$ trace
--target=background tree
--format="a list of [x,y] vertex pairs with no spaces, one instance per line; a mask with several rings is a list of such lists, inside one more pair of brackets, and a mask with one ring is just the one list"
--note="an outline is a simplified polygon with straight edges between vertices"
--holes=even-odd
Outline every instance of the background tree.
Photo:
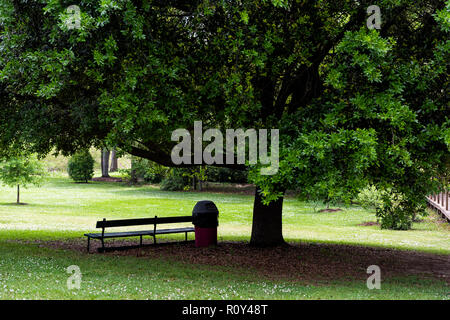
[[101,152],[101,167],[102,177],[110,177],[109,174],[109,165],[110,155],[111,153],[108,149],[104,148],[103,148]]
[[[444,160],[449,154],[450,134],[446,93],[448,87],[448,60],[449,2],[438,0],[389,0],[377,1],[382,10],[382,30],[368,30],[366,26],[366,10],[374,1],[335,0],[305,1],[272,0],[220,1],[199,0],[149,1],[94,0],[81,3],[81,28],[70,30],[65,22],[70,18],[64,9],[70,3],[9,0],[1,0],[0,102],[5,109],[0,115],[0,149],[4,154],[20,147],[44,154],[54,148],[68,154],[104,140],[133,155],[171,166],[171,132],[178,128],[192,129],[194,120],[202,120],[205,128],[280,128],[280,170],[276,176],[258,176],[258,166],[250,168],[250,180],[256,184],[251,244],[274,245],[282,243],[282,203],[286,188],[299,190],[302,196],[349,199],[362,187],[370,183],[381,188],[391,187],[409,202],[405,207],[413,207],[425,201],[425,195],[440,186],[434,178],[442,173]],[[241,169],[242,165],[226,164],[228,168]]]
[[111,163],[109,171],[112,172],[117,172],[118,170],[118,160],[117,153],[115,149],[111,150]]
[[20,186],[27,188],[29,185],[39,186],[42,184],[45,175],[45,171],[42,165],[35,156],[29,156],[21,155],[5,160],[0,161],[0,180],[6,185],[12,187],[17,187],[17,193],[16,204],[25,204],[20,202]]
[[68,164],[68,173],[71,178],[75,181],[88,183],[89,180],[91,180],[94,174],[94,160],[92,156],[89,151],[90,150],[85,149],[77,152],[69,159]]

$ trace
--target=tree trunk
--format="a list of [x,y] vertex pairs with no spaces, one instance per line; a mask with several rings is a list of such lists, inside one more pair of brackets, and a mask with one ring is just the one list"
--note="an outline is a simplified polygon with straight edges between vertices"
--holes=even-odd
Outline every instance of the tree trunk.
[[285,244],[282,233],[282,211],[283,197],[266,205],[262,204],[262,197],[259,188],[256,188],[253,212],[253,218],[252,231],[250,243],[251,245],[264,247],[271,246],[275,246]]
[[108,149],[104,149],[102,150],[101,163],[102,177],[109,177],[109,161],[110,151],[106,150]]
[[116,151],[114,148],[111,152],[111,159],[110,172],[117,172],[118,170],[118,160],[116,155]]
[[17,204],[20,204],[20,185],[17,185]]
[[132,184],[136,184],[138,181],[138,177],[137,179],[135,164],[136,159],[133,155],[131,158],[131,164],[130,179],[130,183]]

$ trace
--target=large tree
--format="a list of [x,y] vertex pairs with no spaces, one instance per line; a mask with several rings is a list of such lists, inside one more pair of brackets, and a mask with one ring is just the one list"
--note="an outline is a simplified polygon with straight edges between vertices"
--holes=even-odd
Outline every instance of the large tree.
[[[253,216],[252,244],[271,245],[282,243],[282,205],[286,188],[296,188],[303,196],[350,199],[361,186],[370,182],[385,187],[392,187],[416,201],[423,201],[424,195],[437,187],[436,180],[449,153],[450,136],[448,114],[449,3],[437,0],[425,1],[388,0],[380,1],[382,24],[380,30],[369,30],[366,25],[367,9],[374,1],[336,0],[248,0],[244,1],[176,0],[112,0],[80,2],[79,28],[67,23],[75,18],[65,11],[72,2],[0,0],[0,102],[3,109],[0,115],[0,152],[5,155],[19,148],[44,154],[54,148],[66,154],[91,145],[106,142],[134,155],[152,160],[167,166],[174,166],[170,156],[174,143],[170,139],[172,131],[178,128],[192,129],[195,120],[202,120],[204,128],[280,128],[280,169],[275,176],[258,175],[258,165],[252,167],[250,178],[257,185]],[[226,164],[230,168],[241,169],[242,165]]]

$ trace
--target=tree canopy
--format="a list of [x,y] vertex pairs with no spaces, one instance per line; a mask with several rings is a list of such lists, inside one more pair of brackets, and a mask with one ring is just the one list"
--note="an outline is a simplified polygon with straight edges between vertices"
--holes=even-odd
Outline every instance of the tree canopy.
[[[382,10],[381,30],[369,30],[366,25],[367,9],[374,1],[334,0],[247,0],[243,1],[177,0],[88,0],[80,2],[80,28],[72,28],[66,22],[73,18],[66,8],[73,3],[65,1],[0,0],[0,125],[0,153],[5,156],[19,149],[45,154],[54,148],[66,154],[106,141],[131,154],[171,166],[170,152],[175,143],[170,140],[171,132],[179,127],[192,130],[194,121],[201,120],[205,128],[280,128],[280,168],[277,175],[261,176],[255,165],[249,177],[258,187],[255,202],[253,239],[255,244],[271,244],[281,242],[281,206],[285,189],[297,189],[304,197],[317,197],[351,199],[360,188],[370,183],[384,187],[392,187],[414,202],[424,201],[424,195],[439,186],[439,179],[449,158],[450,134],[448,113],[449,1],[435,0],[381,0],[376,3]],[[227,165],[239,169],[241,165]]]

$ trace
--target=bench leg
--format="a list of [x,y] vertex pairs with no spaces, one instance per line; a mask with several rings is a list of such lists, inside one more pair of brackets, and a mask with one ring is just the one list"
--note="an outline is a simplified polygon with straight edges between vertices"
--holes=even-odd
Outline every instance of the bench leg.
[[156,244],[156,236],[154,235],[153,234],[154,244]]
[[104,238],[101,238],[102,247],[101,251],[104,252],[105,252]]
[[187,232],[185,232],[185,242],[187,242]]
[[87,251],[89,254],[90,248],[90,237],[88,237],[87,247]]
[[142,240],[142,234],[140,237],[140,246],[142,246],[142,242],[143,238]]

